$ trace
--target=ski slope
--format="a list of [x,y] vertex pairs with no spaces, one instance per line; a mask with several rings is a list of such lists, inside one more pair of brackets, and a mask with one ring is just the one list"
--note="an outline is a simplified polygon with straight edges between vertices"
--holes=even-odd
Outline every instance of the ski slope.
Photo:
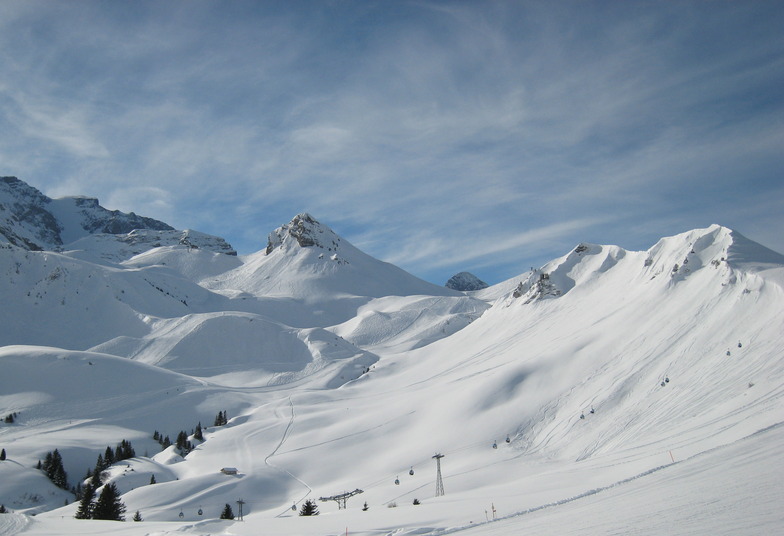
[[[0,347],[0,411],[20,413],[16,424],[0,425],[0,443],[10,458],[0,464],[0,502],[15,512],[0,517],[1,534],[297,534],[428,535],[453,534],[774,534],[784,529],[782,478],[784,474],[784,362],[780,352],[784,321],[784,258],[721,226],[714,226],[663,239],[646,252],[631,252],[615,246],[581,244],[563,257],[497,287],[462,295],[448,291],[426,294],[426,284],[395,278],[356,285],[367,292],[347,293],[350,282],[384,272],[342,269],[371,262],[341,243],[342,265],[311,248],[286,244],[285,228],[276,247],[217,273],[214,261],[199,271],[198,256],[171,248],[112,266],[90,266],[91,273],[113,274],[136,299],[113,299],[140,320],[142,329],[91,331],[85,339],[104,341],[75,349],[25,345]],[[63,505],[68,493],[53,487],[33,466],[48,451],[59,447],[72,483],[87,470],[104,447],[128,438],[140,457],[114,465],[107,476],[122,491],[128,520],[138,509],[145,522],[75,521],[76,504]],[[202,423],[206,439],[185,457],[152,441],[153,430],[173,436]],[[360,489],[343,511],[335,501],[318,501],[320,516],[303,518],[295,512],[304,502]],[[244,521],[218,521],[222,507],[244,499]],[[435,497],[436,453],[440,453],[445,496]],[[13,272],[22,252],[10,249],[5,269]],[[216,412],[226,410],[230,420],[226,426],[211,426]],[[168,300],[193,295],[181,313]],[[36,274],[47,273],[38,260],[30,263]],[[220,473],[222,467],[237,467],[237,476]],[[299,307],[311,311],[289,323]],[[310,230],[322,237],[326,232],[320,224]]]

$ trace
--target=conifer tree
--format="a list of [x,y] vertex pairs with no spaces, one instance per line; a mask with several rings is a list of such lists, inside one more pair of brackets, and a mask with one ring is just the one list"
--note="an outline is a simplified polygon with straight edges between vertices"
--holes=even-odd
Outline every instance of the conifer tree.
[[95,504],[92,515],[93,519],[124,521],[124,515],[126,508],[120,498],[119,492],[114,483],[109,483],[104,486],[101,494]]
[[102,470],[99,470],[97,466],[93,472],[90,482],[94,489],[96,489],[101,486],[102,482],[101,481],[101,476]]
[[152,486],[152,484],[156,484],[157,482],[155,478],[155,475],[153,474],[150,479],[150,482],[149,482]]
[[0,504],[0,514],[8,513],[4,505],[2,504]]
[[303,504],[298,515],[303,516],[312,516],[319,515],[318,508],[315,502],[309,499]]
[[64,489],[68,489],[67,482],[67,475],[64,469],[61,455],[57,449],[52,452],[47,452],[44,463],[40,465],[40,467],[51,481],[57,486]]
[[139,510],[137,510],[132,518],[134,522],[139,522],[143,521],[143,519],[141,515]]
[[104,464],[106,468],[110,466],[117,461],[114,452],[110,446],[107,446],[104,455]]
[[92,502],[95,494],[95,490],[91,484],[87,483],[84,487],[82,497],[81,496],[80,504],[75,515],[75,519],[91,519],[92,515],[93,506]]
[[194,439],[201,441],[204,441],[203,433],[201,425],[201,423],[199,422],[194,433]]
[[233,519],[236,517],[235,516],[231,507],[230,504],[226,503],[224,508],[220,516],[220,519]]
[[0,461],[2,461],[6,460],[6,452],[4,448],[0,451]]

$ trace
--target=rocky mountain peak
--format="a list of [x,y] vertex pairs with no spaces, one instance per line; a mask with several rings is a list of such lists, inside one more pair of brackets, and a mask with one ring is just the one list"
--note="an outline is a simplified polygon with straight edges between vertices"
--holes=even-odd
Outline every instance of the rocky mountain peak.
[[488,284],[481,280],[473,274],[468,272],[461,272],[454,275],[449,279],[445,285],[448,288],[459,291],[472,291],[481,290],[488,287]]
[[[111,242],[132,243],[134,254],[162,245],[179,244],[183,236],[190,236],[190,247],[203,247],[222,253],[236,254],[232,247],[220,238],[188,231],[182,233],[162,221],[116,210],[109,210],[101,206],[97,197],[77,196],[52,199],[16,177],[0,177],[0,240],[28,250],[62,250],[79,241],[79,247],[93,247]],[[123,260],[116,249],[113,245],[114,260]],[[150,231],[141,234],[134,231]]]
[[277,248],[288,249],[296,244],[300,248],[317,247],[333,251],[337,250],[341,239],[330,229],[320,223],[308,213],[301,213],[296,216],[288,223],[274,230],[268,237],[268,243],[266,251],[267,256]]

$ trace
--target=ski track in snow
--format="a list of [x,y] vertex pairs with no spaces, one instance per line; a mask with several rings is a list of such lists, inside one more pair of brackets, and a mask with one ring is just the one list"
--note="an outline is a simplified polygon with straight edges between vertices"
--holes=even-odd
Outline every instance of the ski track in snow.
[[0,514],[0,535],[5,536],[12,536],[24,532],[30,523],[30,518],[24,515],[11,513],[4,514]]
[[[280,440],[273,450],[264,459],[265,464],[272,468],[282,472],[298,482],[308,490],[298,501],[293,504],[297,504],[305,500],[313,491],[311,487],[305,482],[286,469],[270,462],[270,459],[275,456],[287,440],[294,425],[296,414],[291,394],[288,399],[290,410],[290,418]],[[289,512],[288,508],[274,517],[280,517]],[[278,406],[275,410],[276,417],[278,414]]]
[[[149,508],[150,525],[135,527],[136,533],[255,534],[275,525],[274,534],[337,534],[332,524],[349,520],[373,523],[358,534],[440,535],[472,530],[503,534],[502,524],[522,519],[529,524],[537,511],[568,518],[576,504],[637,487],[630,483],[653,482],[662,489],[643,490],[646,498],[690,484],[691,471],[719,461],[733,463],[726,455],[709,456],[744,447],[749,439],[781,439],[784,363],[780,356],[782,270],[764,278],[717,259],[728,254],[725,229],[718,227],[664,240],[648,251],[654,268],[642,263],[646,255],[606,249],[612,256],[570,254],[549,264],[553,283],[563,284],[563,295],[524,304],[505,295],[468,327],[441,336],[440,323],[456,311],[479,310],[466,296],[421,300],[421,292],[438,290],[380,266],[341,245],[348,266],[370,266],[368,279],[355,270],[348,276],[293,243],[224,274],[227,283],[258,285],[236,300],[213,297],[190,276],[172,280],[171,270],[139,266],[146,278],[129,278],[106,295],[129,311],[127,295],[134,291],[153,332],[149,337],[122,333],[131,340],[142,337],[148,359],[160,365],[178,348],[181,369],[204,375],[187,383],[182,375],[163,388],[148,388],[132,374],[140,370],[115,361],[121,380],[98,396],[90,383],[73,393],[55,388],[56,373],[25,386],[9,404],[27,404],[21,422],[0,429],[0,437],[14,459],[0,469],[22,482],[14,489],[0,482],[3,501],[41,475],[32,470],[38,450],[83,440],[102,441],[99,430],[121,420],[127,431],[141,436],[150,416],[166,415],[171,422],[183,421],[183,411],[201,417],[227,405],[235,416],[228,427],[214,429],[195,454],[170,466],[180,477],[158,487],[142,485],[125,495],[135,508]],[[215,328],[202,321],[221,311],[160,302],[161,288],[214,300],[214,307],[236,307],[280,325],[247,341],[242,332],[215,330],[200,340],[196,329]],[[337,512],[331,503],[318,521],[301,519],[279,506],[300,495],[294,505],[328,488],[369,481],[363,488],[372,504],[372,513]],[[39,517],[0,516],[0,534],[44,533],[60,522],[71,535],[100,525],[73,521],[59,499],[49,501]],[[164,510],[233,500],[238,490],[249,495],[250,523],[172,521]],[[446,490],[459,498],[427,501],[414,510],[378,508],[422,493],[435,485],[418,467],[432,462],[432,448],[448,456],[444,478]],[[382,342],[378,354],[354,355],[314,329],[342,329]],[[468,525],[470,504],[494,495],[508,514],[495,520]],[[397,293],[375,302],[368,296],[345,295],[355,281],[375,290],[389,286]],[[102,304],[77,293],[68,300],[89,305],[91,313],[74,312],[74,318],[85,327]],[[276,312],[257,288],[291,288],[294,295],[282,297]],[[68,310],[53,301],[35,312],[50,326]],[[229,460],[247,473],[236,479],[215,478],[216,465]],[[747,479],[733,505],[740,512],[745,501],[764,499]],[[262,369],[264,364],[278,366],[288,358],[303,366],[294,372]],[[418,473],[398,487],[392,481],[398,468],[407,473],[409,463]],[[354,375],[367,356],[379,360],[372,374]],[[24,299],[22,280],[17,267],[11,289]],[[511,434],[511,445],[489,451],[492,441]],[[182,257],[185,272],[200,273],[197,261]],[[235,362],[240,364],[231,374],[207,377]],[[358,302],[367,322],[349,320]],[[274,356],[259,364],[246,356],[262,356],[265,349]],[[118,525],[118,533],[134,534],[134,523]],[[744,459],[734,469],[737,475],[756,460]],[[671,448],[679,461],[660,465]],[[694,524],[710,522],[705,513],[695,512]],[[758,478],[771,468],[755,466],[750,473]],[[416,336],[429,337],[421,348],[410,342]],[[33,360],[51,351],[27,349]],[[122,338],[112,348],[134,347]],[[690,267],[670,272],[673,263],[686,264]],[[718,253],[696,257],[713,245]],[[65,290],[71,277],[55,279]],[[296,328],[283,327],[285,320],[297,320]],[[147,369],[159,386],[164,379]],[[107,372],[102,387],[115,380]]]
[[389,532],[388,536],[395,534],[408,535],[435,536],[470,531],[544,510],[565,505],[614,489],[664,470],[670,469],[681,464],[685,465],[691,462],[741,443],[754,437],[768,433],[784,426],[784,422],[780,422],[731,443],[712,448],[696,454],[688,458],[652,468],[640,473],[605,486],[598,487],[570,497],[505,515],[489,521],[479,522],[457,527],[443,528],[422,532],[427,529],[415,529],[410,532],[402,529],[398,532]]

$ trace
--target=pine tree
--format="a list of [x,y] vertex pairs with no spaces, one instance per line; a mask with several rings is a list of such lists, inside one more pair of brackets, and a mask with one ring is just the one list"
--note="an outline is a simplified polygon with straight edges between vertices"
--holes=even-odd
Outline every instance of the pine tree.
[[152,486],[152,484],[156,484],[157,482],[155,478],[155,475],[153,474],[150,479],[150,482],[149,482]]
[[235,516],[231,507],[230,504],[226,503],[224,508],[220,516],[220,519],[230,519],[230,520],[235,518]]
[[120,499],[119,492],[114,483],[109,483],[104,486],[100,496],[96,502],[93,510],[92,517],[94,519],[124,521],[124,515],[126,508]]
[[0,461],[2,461],[6,460],[6,452],[4,448],[0,452]]
[[137,510],[132,518],[134,522],[139,522],[143,521],[143,519],[141,515],[139,510]]
[[187,437],[188,437],[186,432],[181,430],[178,434],[176,441],[176,448],[181,451],[183,451],[186,449]]
[[314,516],[319,515],[318,508],[315,502],[309,499],[303,504],[298,515],[303,516]]
[[101,478],[102,471],[98,470],[97,466],[96,468],[92,475],[90,482],[94,489],[96,489],[101,486],[102,483]]
[[114,452],[110,446],[107,446],[104,455],[104,462],[105,468],[107,468],[117,461]]
[[40,467],[46,474],[49,479],[57,486],[64,489],[68,489],[67,480],[67,475],[64,469],[61,455],[57,449],[52,452],[48,452],[42,465],[39,460]]
[[135,451],[129,441],[123,439],[120,444],[118,444],[115,450],[115,455],[116,461],[120,461],[132,458],[136,456]]
[[201,425],[201,423],[199,422],[194,433],[194,439],[201,441],[204,441],[203,433]]
[[93,507],[92,503],[95,493],[93,486],[88,482],[84,487],[82,497],[81,496],[80,504],[75,515],[75,519],[91,519],[92,515]]
[[0,514],[8,513],[4,505],[2,504],[0,504]]

